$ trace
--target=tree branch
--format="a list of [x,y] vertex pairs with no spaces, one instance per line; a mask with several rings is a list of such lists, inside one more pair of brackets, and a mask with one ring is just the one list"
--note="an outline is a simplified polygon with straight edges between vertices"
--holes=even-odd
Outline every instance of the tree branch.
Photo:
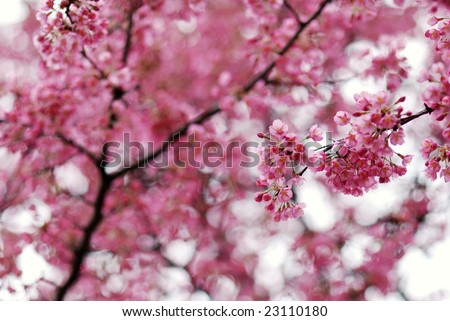
[[[305,22],[300,22],[299,27],[296,32],[286,44],[278,53],[279,56],[283,56],[293,45],[300,35],[311,22],[318,18],[326,6],[328,4],[332,2],[332,0],[324,0],[321,4],[315,13]],[[262,71],[253,78],[245,85],[241,91],[241,95],[247,93],[255,86],[258,81],[266,79],[270,73],[275,67],[276,61],[274,61],[270,64]]]
[[409,297],[408,297],[404,291],[399,288],[397,288],[397,292],[404,301],[410,301]]
[[298,13],[292,6],[288,0],[284,0],[284,4],[289,11],[291,11],[295,18],[298,24],[301,25],[302,23],[300,17]]
[[[92,238],[96,230],[102,221],[103,217],[102,210],[109,190],[114,180],[136,169],[144,166],[160,155],[168,150],[170,144],[177,141],[186,134],[190,126],[194,124],[201,124],[222,111],[216,103],[212,107],[185,124],[169,136],[159,149],[140,159],[129,168],[124,168],[112,174],[107,174],[101,164],[105,162],[107,157],[107,143],[103,147],[104,151],[99,162],[96,163],[101,177],[101,182],[94,206],[94,212],[90,222],[86,227],[82,238],[79,245],[75,251],[73,260],[71,266],[71,273],[66,281],[57,291],[55,296],[56,300],[64,300],[67,293],[77,281],[81,273],[81,269],[84,259],[89,252]],[[282,56],[291,48],[299,36],[308,25],[320,15],[326,5],[333,0],[325,0],[314,14],[305,22],[299,24],[298,30],[278,54]],[[241,91],[241,94],[250,92],[258,81],[264,79],[271,71],[275,66],[275,60],[263,70],[265,71],[258,74],[245,85]],[[122,61],[125,65],[128,57],[131,45],[132,16],[134,12],[132,9],[128,17],[129,21],[126,40]],[[81,146],[76,145],[73,141],[65,139],[66,142],[72,144],[82,152],[89,156]],[[82,52],[83,56],[103,75],[102,71],[96,67],[95,63]]]
[[57,138],[58,138],[64,143],[76,149],[81,153],[85,155],[95,163],[93,164],[97,164],[98,160],[95,156],[82,146],[77,143],[71,139],[70,139],[61,133],[58,132],[53,135]]
[[122,60],[123,65],[126,65],[131,47],[131,39],[132,35],[133,21],[134,10],[135,9],[131,8],[128,14],[128,23],[126,33],[126,37]]
[[114,179],[138,168],[142,168],[159,156],[163,153],[167,151],[171,144],[177,141],[186,134],[190,126],[194,124],[200,124],[212,117],[214,115],[220,112],[221,110],[216,104],[214,107],[201,114],[192,120],[188,122],[176,131],[168,136],[168,138],[164,141],[159,149],[140,159],[136,163],[129,167],[121,169],[117,172],[110,174],[111,178]]
[[70,12],[70,7],[73,3],[74,2],[70,0],[65,10],[65,13],[68,18],[68,19],[71,24],[70,28],[73,29],[74,25],[74,23],[71,17]]
[[81,55],[91,64],[93,68],[99,72],[100,74],[101,79],[107,79],[107,76],[105,72],[100,68],[98,66],[92,59],[88,56],[86,51],[84,47],[81,52]]
[[106,197],[108,191],[111,185],[112,181],[102,170],[101,173],[101,185],[95,202],[93,215],[89,223],[84,230],[83,238],[74,253],[74,257],[71,265],[72,269],[70,276],[62,286],[57,290],[55,299],[61,302],[65,297],[70,288],[76,283],[81,273],[81,269],[84,259],[89,252],[92,238],[97,228],[103,219],[102,210]]
[[427,114],[431,114],[433,111],[432,107],[431,109],[427,104],[423,104],[425,105],[425,109],[413,115],[406,117],[405,117],[400,120],[400,124],[403,125],[404,125],[422,116]]
[[[216,103],[213,107],[187,123],[169,136],[159,149],[153,152],[145,157],[138,160],[135,164],[128,168],[124,168],[110,175],[114,179],[127,173],[139,167],[143,167],[164,152],[167,151],[171,144],[177,141],[186,134],[189,128],[193,124],[200,124],[222,111]],[[300,35],[311,22],[318,18],[318,17],[326,6],[328,4],[332,2],[332,0],[324,0],[322,3],[314,14],[305,22],[299,24],[299,27],[296,32],[288,42],[278,54],[282,57],[291,48]],[[276,61],[274,61],[266,67],[262,72],[258,74],[247,83],[243,87],[238,96],[247,93],[252,90],[258,81],[265,79],[275,66]]]

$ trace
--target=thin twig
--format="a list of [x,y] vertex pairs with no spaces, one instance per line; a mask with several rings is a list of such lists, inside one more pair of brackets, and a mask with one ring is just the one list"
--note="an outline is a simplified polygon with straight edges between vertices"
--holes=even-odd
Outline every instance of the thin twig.
[[284,4],[289,11],[291,11],[295,18],[298,24],[301,25],[302,23],[300,17],[298,13],[292,6],[288,0],[284,0]]
[[[316,12],[305,22],[301,22],[296,32],[285,45],[278,53],[279,56],[283,56],[293,45],[300,35],[311,22],[318,18],[326,6],[328,4],[332,2],[332,0],[324,0],[321,4]],[[241,94],[248,93],[259,81],[267,78],[270,73],[274,68],[276,64],[275,60],[270,64],[262,71],[250,80],[242,89]]]
[[211,109],[206,111],[184,125],[176,131],[168,136],[168,138],[164,141],[159,149],[140,159],[136,163],[129,167],[120,170],[110,175],[114,179],[138,168],[142,168],[144,167],[158,157],[163,153],[167,151],[171,144],[178,141],[180,138],[186,134],[190,126],[194,124],[200,124],[212,117],[214,115],[220,112],[222,110],[216,105]]
[[128,23],[126,33],[126,37],[122,60],[123,65],[126,65],[131,47],[131,42],[133,23],[133,18],[134,10],[132,9],[131,8],[128,14]]
[[74,23],[71,17],[70,12],[70,7],[73,3],[73,1],[69,1],[69,2],[65,10],[65,13],[68,18],[68,19],[71,24],[70,28],[72,29],[73,32],[74,24]]
[[95,165],[98,161],[97,157],[96,157],[86,149],[84,147],[77,143],[73,140],[67,137],[61,133],[59,132],[58,132],[54,134],[54,137],[59,138],[63,143],[77,149],[79,152],[85,155],[94,162]]
[[398,287],[397,292],[404,301],[410,301],[410,300],[404,291],[399,288]]
[[84,47],[81,52],[82,55],[93,67],[95,69],[99,72],[102,79],[106,79],[107,77],[106,73],[100,68],[98,66],[92,59],[88,56],[86,51]]
[[404,125],[422,116],[427,114],[431,114],[433,111],[432,107],[431,109],[427,104],[423,104],[425,105],[425,109],[413,115],[406,117],[405,117],[400,120],[400,124],[403,125]]

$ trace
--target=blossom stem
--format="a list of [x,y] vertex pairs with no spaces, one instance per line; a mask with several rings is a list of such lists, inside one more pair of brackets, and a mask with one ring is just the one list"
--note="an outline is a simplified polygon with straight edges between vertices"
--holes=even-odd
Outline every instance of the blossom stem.
[[[403,125],[404,125],[422,116],[427,114],[431,114],[433,111],[432,107],[431,109],[427,104],[423,104],[425,105],[425,109],[413,115],[406,117],[405,117],[400,120],[400,124]],[[396,129],[398,129],[397,127]]]

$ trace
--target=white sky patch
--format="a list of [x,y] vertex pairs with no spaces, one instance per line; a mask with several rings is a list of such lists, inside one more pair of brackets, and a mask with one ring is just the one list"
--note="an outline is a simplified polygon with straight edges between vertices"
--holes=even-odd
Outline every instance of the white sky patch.
[[79,168],[73,164],[69,163],[63,165],[56,168],[55,171],[55,175],[57,183],[62,189],[66,189],[69,192],[74,195],[82,195],[87,192],[89,184],[88,180],[83,174]]
[[106,278],[109,275],[115,274],[119,273],[121,268],[120,265],[120,261],[118,257],[111,253],[106,251],[98,251],[90,254],[87,258],[87,266],[92,270],[96,271],[96,276],[102,279]]
[[336,218],[335,213],[335,209],[330,205],[331,200],[327,192],[323,189],[325,188],[314,181],[310,180],[300,187],[299,200],[306,203],[304,219],[309,228],[315,231],[321,231],[321,232],[329,230],[334,226]]
[[15,100],[15,96],[11,93],[7,93],[0,97],[0,109],[6,112],[10,112],[13,108]]
[[25,285],[31,285],[38,281],[42,277],[43,277],[45,272],[49,267],[48,263],[37,253],[32,245],[28,245],[23,248],[22,253],[18,256],[17,261],[18,268],[23,272],[21,276],[23,281]]
[[196,245],[195,241],[186,241],[177,239],[171,242],[166,246],[164,256],[174,263],[179,266],[186,266],[190,262],[192,258],[195,253]]
[[368,235],[361,234],[355,235],[348,241],[347,241],[342,250],[342,258],[345,266],[350,269],[354,269],[357,268],[363,264],[367,256],[366,253],[369,248],[374,252],[379,248],[376,243],[373,242],[373,238]]
[[51,219],[51,208],[41,201],[36,199],[33,199],[28,202],[14,207],[10,207],[0,214],[0,221],[3,227],[14,233],[30,233],[41,227]]
[[161,288],[165,291],[166,295],[163,300],[187,300],[190,294],[189,287],[191,283],[189,274],[182,268],[174,267],[170,267],[161,269],[161,273],[159,276],[158,282]]
[[252,26],[247,26],[241,27],[240,32],[241,36],[248,40],[255,38],[257,36],[259,32],[257,24],[256,23]]
[[259,220],[262,215],[266,215],[265,211],[262,208],[264,204],[262,203],[256,203],[251,195],[249,198],[235,201],[231,202],[231,210],[235,217],[244,222],[250,223]]
[[218,300],[236,300],[236,298],[238,294],[239,289],[234,281],[230,278],[226,276],[219,276],[216,283],[217,299]]
[[1,222],[4,228],[14,233],[29,233],[34,231],[33,224],[33,219],[29,211],[25,210],[20,207],[10,207],[3,212],[1,216]]
[[209,301],[210,299],[209,295],[206,292],[202,291],[198,290],[200,291],[196,291],[190,296],[189,300],[192,301]]
[[256,284],[261,286],[265,288],[270,294],[271,292],[271,297],[283,290],[284,284],[284,277],[281,269],[268,269],[261,265],[258,265],[255,270],[255,278]]
[[187,21],[185,20],[179,20],[176,22],[177,26],[180,31],[181,32],[185,34],[189,34],[193,33],[196,29],[197,27],[197,23],[195,18],[191,17],[191,19]]
[[275,269],[280,267],[285,262],[288,252],[288,244],[281,238],[275,238],[260,254],[260,263],[264,265],[269,268]]
[[410,77],[417,78],[421,73],[426,66],[427,61],[431,58],[429,55],[428,49],[431,42],[426,39],[420,38],[408,38],[405,43],[405,48],[399,52],[399,57],[403,56],[407,58],[407,62],[411,69],[409,70],[410,74]]
[[20,158],[20,152],[14,153],[9,152],[7,148],[3,147],[0,147],[0,170],[10,170],[10,171],[14,170]]
[[[369,225],[375,223],[377,220],[390,213],[397,207],[405,196],[401,192],[402,190],[400,184],[395,182],[390,182],[398,186],[389,186],[389,184],[379,184],[377,188],[366,193],[361,197],[348,196],[344,198],[358,210],[355,218],[358,223],[364,225]],[[408,191],[403,189],[404,193]]]
[[426,253],[417,248],[410,249],[398,266],[399,270],[399,275],[404,275],[404,282],[403,286],[404,290],[413,300],[436,299],[440,298],[439,292],[443,293],[448,301],[450,298],[450,260],[449,256],[450,250],[450,237],[443,241],[435,243]]
[[365,79],[358,78],[354,78],[350,80],[345,82],[344,82],[341,88],[341,93],[346,103],[350,104],[355,106],[354,95],[360,93],[364,91],[371,93],[376,93],[381,90],[381,89],[372,78]]
[[23,4],[21,0],[2,0],[0,3],[0,25],[5,24],[9,24],[19,22],[23,20],[27,16],[28,12],[27,6]]
[[255,270],[255,280],[257,284],[262,286],[270,293],[275,294],[282,290],[284,286],[284,281],[283,268],[288,258],[289,248],[293,240],[285,236],[279,235],[271,238],[269,242],[262,251],[259,252],[259,259],[258,264]]

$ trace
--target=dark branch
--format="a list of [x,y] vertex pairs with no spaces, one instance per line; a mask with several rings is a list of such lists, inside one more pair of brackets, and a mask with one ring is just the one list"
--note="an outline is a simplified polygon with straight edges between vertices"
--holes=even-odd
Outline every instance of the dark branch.
[[78,247],[74,252],[74,257],[71,266],[71,272],[69,277],[64,284],[60,287],[56,293],[55,300],[62,301],[71,287],[76,283],[81,273],[81,269],[84,259],[89,252],[92,238],[96,230],[103,219],[102,210],[105,200],[108,191],[112,182],[110,178],[103,172],[101,172],[101,185],[95,202],[93,215],[90,222],[85,228],[83,237]]
[[217,105],[212,108],[201,114],[192,120],[188,122],[176,131],[168,136],[168,138],[164,141],[159,149],[140,159],[133,165],[127,168],[124,168],[117,172],[111,174],[111,178],[114,179],[136,169],[145,167],[148,163],[152,161],[163,153],[167,151],[171,144],[177,141],[186,134],[190,126],[194,124],[200,124],[202,123],[221,111],[221,110]]
[[284,0],[284,4],[289,11],[291,11],[295,18],[298,24],[301,25],[302,23],[299,15],[295,9],[292,6],[288,0]]
[[334,85],[351,80],[354,77],[347,77],[349,78],[331,79],[326,79],[321,81],[316,84],[309,84],[300,82],[293,80],[288,80],[288,81],[281,79],[264,79],[265,84],[276,87],[296,87],[294,86],[300,87],[313,88],[319,86],[317,85],[325,84]]
[[71,25],[70,28],[73,29],[74,27],[74,23],[71,17],[70,12],[70,7],[73,3],[73,1],[69,1],[69,2],[65,10],[65,13],[68,18],[69,21]]
[[306,168],[302,169],[302,171],[301,171],[296,175],[301,176],[307,171],[308,167],[304,167]]
[[131,47],[132,30],[133,26],[133,18],[134,10],[132,9],[131,8],[128,14],[128,23],[126,33],[126,37],[124,49],[122,58],[122,62],[125,66],[126,65]]
[[86,50],[83,48],[81,52],[82,55],[93,67],[95,69],[99,72],[102,79],[107,79],[107,76],[105,72],[100,68],[98,66],[87,54]]
[[400,124],[403,125],[404,125],[422,116],[427,114],[431,114],[433,111],[432,107],[431,109],[427,104],[423,104],[425,105],[425,109],[421,111],[416,114],[406,117],[405,117],[400,120]]
[[63,133],[55,133],[55,135],[54,136],[60,139],[65,144],[77,149],[79,152],[85,155],[94,162],[95,165],[98,161],[98,160],[95,156],[82,146],[77,143],[71,139],[70,139],[62,134]]
[[[283,56],[293,45],[300,35],[311,22],[318,18],[326,6],[328,4],[332,2],[332,0],[324,0],[316,12],[305,22],[300,22],[299,27],[296,32],[286,44],[278,53],[279,56]],[[255,86],[258,81],[266,79],[270,73],[274,69],[276,62],[274,61],[269,65],[262,71],[249,81],[242,89],[241,93],[248,93]]]
[[404,291],[399,288],[398,287],[397,292],[404,301],[410,301],[409,297],[408,297]]
[[264,79],[265,84],[272,86],[279,87],[292,87],[297,86],[302,87],[300,86],[305,86],[305,84],[300,82],[292,81],[287,81],[276,79]]

